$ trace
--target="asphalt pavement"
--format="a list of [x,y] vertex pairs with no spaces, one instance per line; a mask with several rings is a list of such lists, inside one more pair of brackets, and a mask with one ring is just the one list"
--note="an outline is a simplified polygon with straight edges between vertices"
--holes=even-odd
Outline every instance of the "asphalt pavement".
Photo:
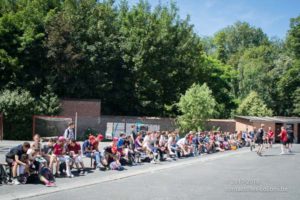
[[206,155],[194,158],[182,159],[174,162],[164,162],[155,165],[151,164],[145,164],[141,166],[131,167],[127,167],[127,170],[121,172],[113,171],[102,172],[98,171],[92,171],[87,176],[70,179],[63,178],[57,180],[58,187],[54,188],[47,188],[41,185],[0,186],[0,199],[27,199],[36,200],[40,199],[47,200],[53,200],[62,198],[75,200],[83,198],[93,200],[93,199],[152,200],[166,200],[170,199],[174,200],[213,199],[282,199],[297,199],[300,195],[299,185],[300,179],[299,171],[300,169],[300,145],[294,145],[294,149],[293,153],[285,155],[279,155],[280,151],[279,144],[271,149],[267,149],[262,157],[257,156],[255,152],[250,152],[249,148],[243,148],[236,151],[230,151],[210,155]]

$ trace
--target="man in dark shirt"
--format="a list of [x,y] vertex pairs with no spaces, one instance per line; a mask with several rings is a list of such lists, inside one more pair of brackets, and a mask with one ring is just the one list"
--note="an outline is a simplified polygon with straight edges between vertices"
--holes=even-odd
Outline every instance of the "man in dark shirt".
[[262,156],[262,151],[264,146],[263,145],[263,138],[265,134],[263,133],[265,133],[264,128],[264,124],[261,124],[261,128],[259,129],[258,130],[256,134],[256,143],[257,143],[259,147],[258,146],[257,154],[260,156]]
[[30,144],[28,142],[24,142],[23,145],[19,145],[10,149],[10,150],[6,155],[6,162],[10,165],[8,166],[12,166],[12,169],[13,183],[17,185],[20,184],[18,180],[17,179],[17,171],[19,164],[20,166],[24,166],[26,170],[30,167],[29,166],[28,163],[25,163],[20,160],[23,154],[27,154],[27,150],[30,148]]

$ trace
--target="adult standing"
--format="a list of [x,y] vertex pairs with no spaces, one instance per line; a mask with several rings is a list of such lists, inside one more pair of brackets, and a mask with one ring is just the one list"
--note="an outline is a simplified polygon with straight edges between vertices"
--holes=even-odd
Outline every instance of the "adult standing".
[[263,147],[263,143],[264,131],[265,133],[264,128],[264,124],[261,124],[261,128],[259,128],[256,134],[256,143],[258,144],[258,148],[257,153],[259,156],[262,156],[262,152],[264,145]]
[[287,130],[287,146],[286,146],[288,150],[289,154],[290,153],[292,152],[291,147],[292,149],[292,144],[294,141],[294,134],[293,130]]
[[279,135],[277,136],[280,137],[281,141],[281,151],[280,155],[286,154],[285,153],[285,152],[287,141],[288,140],[287,133],[286,129],[282,126],[281,129],[281,131]]

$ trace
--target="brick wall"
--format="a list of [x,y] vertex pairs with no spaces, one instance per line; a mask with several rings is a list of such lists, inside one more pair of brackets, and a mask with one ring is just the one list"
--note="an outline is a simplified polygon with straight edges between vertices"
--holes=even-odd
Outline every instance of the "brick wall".
[[61,114],[62,116],[71,117],[74,122],[75,118],[75,114],[77,111],[77,137],[78,137],[82,136],[87,128],[91,128],[95,130],[99,130],[100,128],[101,103],[101,101],[99,100],[80,100],[66,99],[62,99],[61,102],[62,111]]
[[222,119],[212,119],[206,122],[206,126],[208,130],[213,128],[214,127],[219,127],[220,129],[221,130],[225,132],[234,132],[236,129],[236,124],[235,120],[229,119],[228,120]]
[[62,115],[74,117],[76,112],[78,113],[78,117],[100,117],[101,113],[101,101],[99,100],[61,100],[62,111]]

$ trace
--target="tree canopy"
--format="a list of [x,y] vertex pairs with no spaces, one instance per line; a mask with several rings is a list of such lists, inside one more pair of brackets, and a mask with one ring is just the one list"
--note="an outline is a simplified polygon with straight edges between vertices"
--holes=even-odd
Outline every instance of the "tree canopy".
[[[176,105],[189,88],[206,83],[212,92],[210,95],[215,99],[215,117],[226,118],[232,117],[236,113],[240,103],[254,90],[274,115],[299,115],[297,102],[300,82],[300,55],[299,51],[300,37],[300,16],[291,19],[287,37],[281,40],[268,38],[261,28],[253,26],[246,22],[238,22],[222,29],[210,37],[201,37],[196,34],[188,16],[183,18],[179,16],[176,4],[172,2],[168,5],[157,4],[153,9],[147,1],[141,1],[131,6],[125,1],[106,0],[102,1],[88,0],[1,0],[0,5],[0,87],[3,94],[19,88],[29,93],[31,97],[39,101],[34,101],[35,107],[47,114],[57,112],[57,102],[51,97],[66,98],[102,99],[102,114],[119,115],[176,116],[183,112]],[[48,103],[41,103],[48,98]]]
[[216,113],[215,109],[216,105],[216,102],[212,94],[212,92],[206,84],[201,85],[197,84],[193,84],[180,99],[180,100],[177,106],[182,114],[177,119],[178,123],[182,129],[186,131],[191,130],[197,131],[204,128],[204,122],[209,119],[213,117]]

